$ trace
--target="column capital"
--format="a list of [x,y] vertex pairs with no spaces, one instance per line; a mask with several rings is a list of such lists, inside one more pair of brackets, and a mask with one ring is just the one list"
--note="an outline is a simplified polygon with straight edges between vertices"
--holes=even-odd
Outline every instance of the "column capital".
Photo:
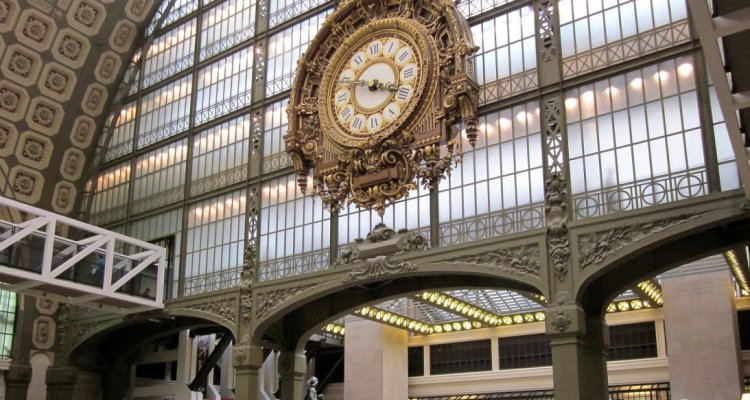
[[232,348],[232,364],[234,367],[239,369],[248,368],[259,369],[263,364],[264,359],[262,348],[254,345],[239,345]]
[[582,336],[586,334],[586,317],[582,308],[577,305],[564,305],[549,308],[545,310],[545,330],[548,335],[557,336],[581,335]]
[[78,368],[68,367],[57,367],[51,366],[47,369],[46,378],[46,384],[49,386],[59,386],[74,385],[76,381],[76,378],[79,372]]
[[279,363],[278,368],[279,372],[282,376],[287,376],[304,377],[307,369],[307,362],[305,354],[301,352],[286,351],[282,351],[279,356]]
[[18,384],[27,384],[31,381],[31,376],[32,368],[30,364],[18,363],[11,363],[10,367],[5,374],[5,380],[7,384],[13,383]]

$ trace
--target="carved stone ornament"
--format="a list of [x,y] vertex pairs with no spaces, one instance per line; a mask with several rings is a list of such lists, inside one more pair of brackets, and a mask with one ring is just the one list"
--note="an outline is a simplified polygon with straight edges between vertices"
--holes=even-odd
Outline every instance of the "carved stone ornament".
[[341,3],[323,25],[298,64],[288,108],[289,132],[285,137],[286,147],[297,173],[299,189],[304,193],[308,185],[308,176],[312,168],[312,187],[328,209],[335,213],[347,202],[376,211],[382,216],[387,206],[404,197],[417,186],[416,179],[427,188],[433,188],[461,158],[460,135],[455,125],[463,122],[470,144],[476,144],[478,88],[474,75],[473,55],[476,51],[468,24],[449,0],[420,0],[405,2],[397,0],[349,0]]
[[705,214],[687,215],[682,215],[672,218],[633,225],[613,228],[609,230],[586,235],[581,235],[579,239],[579,261],[580,269],[583,270],[592,265],[601,263],[607,257],[613,255],[618,251],[628,246],[652,235],[674,226],[681,224],[704,215]]
[[214,301],[189,305],[183,308],[183,310],[196,311],[213,315],[233,323],[236,322],[236,306],[233,299],[222,299]]
[[381,277],[381,276],[414,271],[417,267],[410,262],[400,261],[391,255],[382,255],[366,259],[361,267],[354,269],[342,278],[342,282],[346,283],[357,280]]
[[458,264],[467,264],[483,266],[492,269],[497,269],[509,272],[510,274],[522,276],[532,276],[536,278],[540,278],[541,263],[539,257],[539,248],[534,245],[492,250],[477,254],[466,255],[445,260],[447,262]]
[[73,325],[73,329],[75,333],[71,339],[71,349],[75,348],[80,344],[102,325],[114,322],[110,319],[105,319],[103,320],[98,320],[87,322],[81,324]]
[[568,329],[572,322],[571,318],[563,311],[558,311],[554,317],[550,319],[550,324],[553,328],[559,332],[563,332]]
[[238,348],[235,347],[233,350],[234,355],[233,356],[233,367],[239,367],[244,366],[249,359],[248,355],[246,354],[248,349]]
[[252,292],[248,289],[244,289],[242,294],[240,296],[240,301],[241,315],[244,325],[248,325],[250,323],[252,315]]
[[317,287],[319,283],[291,288],[275,290],[258,294],[258,299],[257,318],[259,319],[265,316],[277,305],[304,291]]
[[428,245],[427,239],[424,235],[404,229],[397,232],[382,223],[378,223],[364,240],[360,238],[356,239],[349,249],[343,250],[340,256],[333,264],[334,268],[339,266],[352,264],[376,256],[397,254],[414,251],[419,251],[427,249]]
[[39,316],[34,320],[32,342],[36,348],[44,350],[49,350],[54,344],[56,329],[56,323],[50,316]]
[[567,205],[565,201],[567,195],[565,178],[560,173],[554,173],[546,180],[546,196],[545,211],[548,223],[547,235],[546,236],[549,255],[555,277],[563,283],[568,271],[568,264],[570,256],[570,243],[567,225]]

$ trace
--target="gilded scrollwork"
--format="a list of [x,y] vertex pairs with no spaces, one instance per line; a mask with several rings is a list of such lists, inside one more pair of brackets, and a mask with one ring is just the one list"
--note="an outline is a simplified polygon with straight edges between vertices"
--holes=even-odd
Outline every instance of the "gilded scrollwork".
[[[474,75],[473,55],[476,51],[468,25],[452,2],[443,0],[419,0],[412,2],[389,0],[348,0],[340,2],[338,8],[326,21],[299,62],[288,108],[289,132],[285,139],[286,147],[298,176],[298,186],[305,193],[309,184],[330,211],[337,211],[347,203],[374,210],[383,215],[385,207],[406,196],[420,184],[431,189],[461,160],[460,132],[452,126],[462,123],[470,143],[476,144],[478,88]],[[373,40],[380,38],[397,38],[414,50],[418,73],[414,81],[411,99],[403,101],[399,114],[380,129],[359,133],[341,126],[334,114],[336,110],[331,101],[339,87],[341,72],[347,65],[351,56]]]

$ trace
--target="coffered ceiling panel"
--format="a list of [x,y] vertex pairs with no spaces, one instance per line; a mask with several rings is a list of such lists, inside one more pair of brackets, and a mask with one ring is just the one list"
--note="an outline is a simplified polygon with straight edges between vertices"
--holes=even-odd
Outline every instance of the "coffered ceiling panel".
[[93,159],[95,142],[108,108],[137,42],[159,3],[153,0],[32,0],[20,2],[16,0],[0,0],[0,157],[0,194],[63,214],[72,213]]

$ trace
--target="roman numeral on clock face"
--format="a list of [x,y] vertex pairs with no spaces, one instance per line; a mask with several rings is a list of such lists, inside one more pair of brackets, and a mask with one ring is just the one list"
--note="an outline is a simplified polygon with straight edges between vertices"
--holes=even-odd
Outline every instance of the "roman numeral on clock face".
[[393,58],[400,47],[400,43],[398,39],[392,38],[387,41],[384,48],[383,54],[388,57]]
[[405,86],[400,88],[396,94],[396,98],[402,102],[406,101],[409,97],[411,93],[411,87],[407,86]]
[[369,57],[373,58],[371,57],[379,56],[381,51],[381,42],[379,41],[374,41],[368,45],[367,52]]
[[352,58],[350,63],[352,67],[352,68],[357,69],[363,65],[366,59],[365,53],[361,52],[357,52]]
[[403,65],[412,60],[413,54],[410,48],[406,47],[402,47],[397,53],[395,59],[398,65]]
[[340,120],[343,122],[346,122],[352,117],[354,109],[350,106],[346,106],[348,107],[343,108],[339,113]]
[[364,126],[365,121],[365,117],[363,115],[359,114],[354,119],[351,124],[351,128],[358,131],[362,129]]
[[410,63],[408,64],[407,64],[401,69],[400,74],[400,78],[402,82],[411,82],[416,76],[417,71],[417,67],[415,63]]

